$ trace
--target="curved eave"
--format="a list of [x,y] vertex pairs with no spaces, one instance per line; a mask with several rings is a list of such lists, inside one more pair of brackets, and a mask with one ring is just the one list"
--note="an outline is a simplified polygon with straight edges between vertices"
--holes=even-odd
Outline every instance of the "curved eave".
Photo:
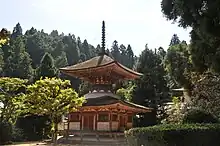
[[60,68],[60,71],[65,74],[72,76],[74,76],[80,78],[85,78],[80,75],[77,75],[77,73],[83,72],[85,74],[91,72],[95,72],[100,69],[107,68],[112,68],[110,67],[114,68],[113,70],[119,74],[122,74],[120,75],[125,76],[125,79],[135,79],[140,78],[143,74],[136,72],[124,66],[116,61],[112,61],[112,62],[102,65],[94,67],[83,68],[79,69],[74,69],[66,67],[64,68]]
[[136,77],[140,77],[144,75],[141,73],[139,73],[131,69],[130,69],[127,67],[123,65],[118,62],[116,62],[114,63],[118,65],[117,66],[126,71],[132,74],[138,76]]
[[153,108],[151,108],[140,105],[130,102],[126,101],[120,101],[125,103],[123,104],[126,104],[130,106],[134,107],[141,110],[148,112],[153,110]]
[[102,108],[106,109],[106,111],[110,111],[108,110],[113,109],[121,110],[119,109],[126,110],[129,112],[137,114],[140,113],[145,113],[153,111],[151,110],[153,109],[141,106],[136,106],[124,103],[125,102],[119,101],[118,102],[106,105],[102,105],[94,106],[93,105],[85,106],[80,107],[78,110],[82,111],[86,110],[84,111],[88,111],[88,109],[96,111],[95,110],[103,109]]
[[94,110],[103,109],[101,108],[110,109],[119,109],[126,110],[133,113],[143,113],[150,112],[154,109],[151,108],[136,104],[135,104],[131,102],[120,100],[118,95],[110,94],[111,93],[106,93],[106,95],[103,95],[99,93],[96,96],[96,93],[89,93],[85,96],[92,96],[89,98],[87,97],[87,102],[81,107],[84,109],[88,108]]

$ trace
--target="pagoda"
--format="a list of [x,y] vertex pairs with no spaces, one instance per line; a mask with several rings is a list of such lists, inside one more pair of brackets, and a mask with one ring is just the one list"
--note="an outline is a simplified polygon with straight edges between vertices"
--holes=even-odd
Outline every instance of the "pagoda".
[[123,131],[126,129],[132,128],[133,122],[132,117],[138,113],[142,113],[151,112],[151,108],[146,107],[129,102],[128,101],[120,100],[121,98],[117,95],[112,92],[112,84],[116,83],[120,80],[131,80],[136,79],[142,76],[142,74],[134,71],[124,66],[118,62],[107,55],[105,51],[105,23],[103,20],[102,27],[102,45],[101,50],[98,56],[90,59],[84,62],[79,63],[71,66],[60,68],[60,71],[65,74],[71,76],[76,77],[82,80],[87,81],[93,85],[92,90],[88,93],[84,95],[86,101],[83,106],[78,109],[74,112],[69,113],[68,118],[68,131],[95,131],[118,132]]

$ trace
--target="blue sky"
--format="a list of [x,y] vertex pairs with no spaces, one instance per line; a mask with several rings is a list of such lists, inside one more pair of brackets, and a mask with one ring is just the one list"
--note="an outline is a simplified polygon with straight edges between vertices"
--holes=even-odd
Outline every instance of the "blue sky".
[[115,39],[120,44],[131,45],[136,55],[140,54],[146,44],[153,49],[161,46],[166,49],[167,49],[171,38],[174,33],[177,33],[180,39],[189,42],[190,39],[189,34],[190,29],[185,30],[172,23],[171,21],[166,21],[161,12],[160,4],[161,0],[0,0],[1,6],[0,12],[2,16],[0,24],[0,28],[5,27],[12,31],[13,28],[18,21],[21,25],[24,31],[31,28],[32,26],[39,30],[44,29],[44,31],[48,33],[54,30],[58,30],[59,33],[64,32],[65,34],[72,33],[80,37],[82,41],[85,39],[91,44],[95,46],[101,42],[101,30],[102,20],[106,20],[106,44],[109,49]]

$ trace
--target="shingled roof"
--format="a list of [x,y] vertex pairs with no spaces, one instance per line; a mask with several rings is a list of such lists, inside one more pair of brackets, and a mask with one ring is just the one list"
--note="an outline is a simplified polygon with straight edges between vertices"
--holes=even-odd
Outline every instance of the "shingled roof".
[[69,71],[73,72],[85,70],[90,69],[102,67],[115,64],[118,68],[125,70],[127,72],[137,76],[142,76],[142,74],[134,71],[135,70],[132,70],[126,67],[118,62],[114,60],[110,57],[106,55],[99,55],[101,56],[94,57],[88,60],[74,65],[61,68],[60,69],[61,71],[65,73],[66,72],[71,72]]
[[109,64],[114,62],[114,60],[108,56],[106,55],[102,55],[104,56],[97,56],[92,58],[88,60],[74,65],[61,68],[59,69],[62,70],[79,70],[91,68],[102,66]]
[[127,106],[140,109],[147,110],[152,110],[151,108],[143,106],[129,102],[128,101],[120,100],[120,96],[117,95],[109,92],[110,93],[106,92],[97,92],[93,93],[89,93],[85,95],[86,101],[83,105],[84,106],[98,106],[109,105],[113,104],[120,103]]

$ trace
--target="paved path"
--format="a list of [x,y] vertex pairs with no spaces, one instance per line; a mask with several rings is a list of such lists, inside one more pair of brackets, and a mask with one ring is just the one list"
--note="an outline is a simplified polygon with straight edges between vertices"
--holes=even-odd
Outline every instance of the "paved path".
[[[89,137],[87,136],[83,137],[83,141],[82,143],[80,137],[74,136],[70,136],[67,141],[66,138],[62,137],[63,136],[58,136],[58,146],[127,146],[127,145],[126,141],[124,137],[120,137],[115,139],[116,138],[104,137],[100,137],[99,141],[96,137]],[[10,146],[38,146],[36,145],[43,146],[48,146],[52,145],[45,142],[25,142],[23,143],[18,143],[11,145],[7,145]]]

